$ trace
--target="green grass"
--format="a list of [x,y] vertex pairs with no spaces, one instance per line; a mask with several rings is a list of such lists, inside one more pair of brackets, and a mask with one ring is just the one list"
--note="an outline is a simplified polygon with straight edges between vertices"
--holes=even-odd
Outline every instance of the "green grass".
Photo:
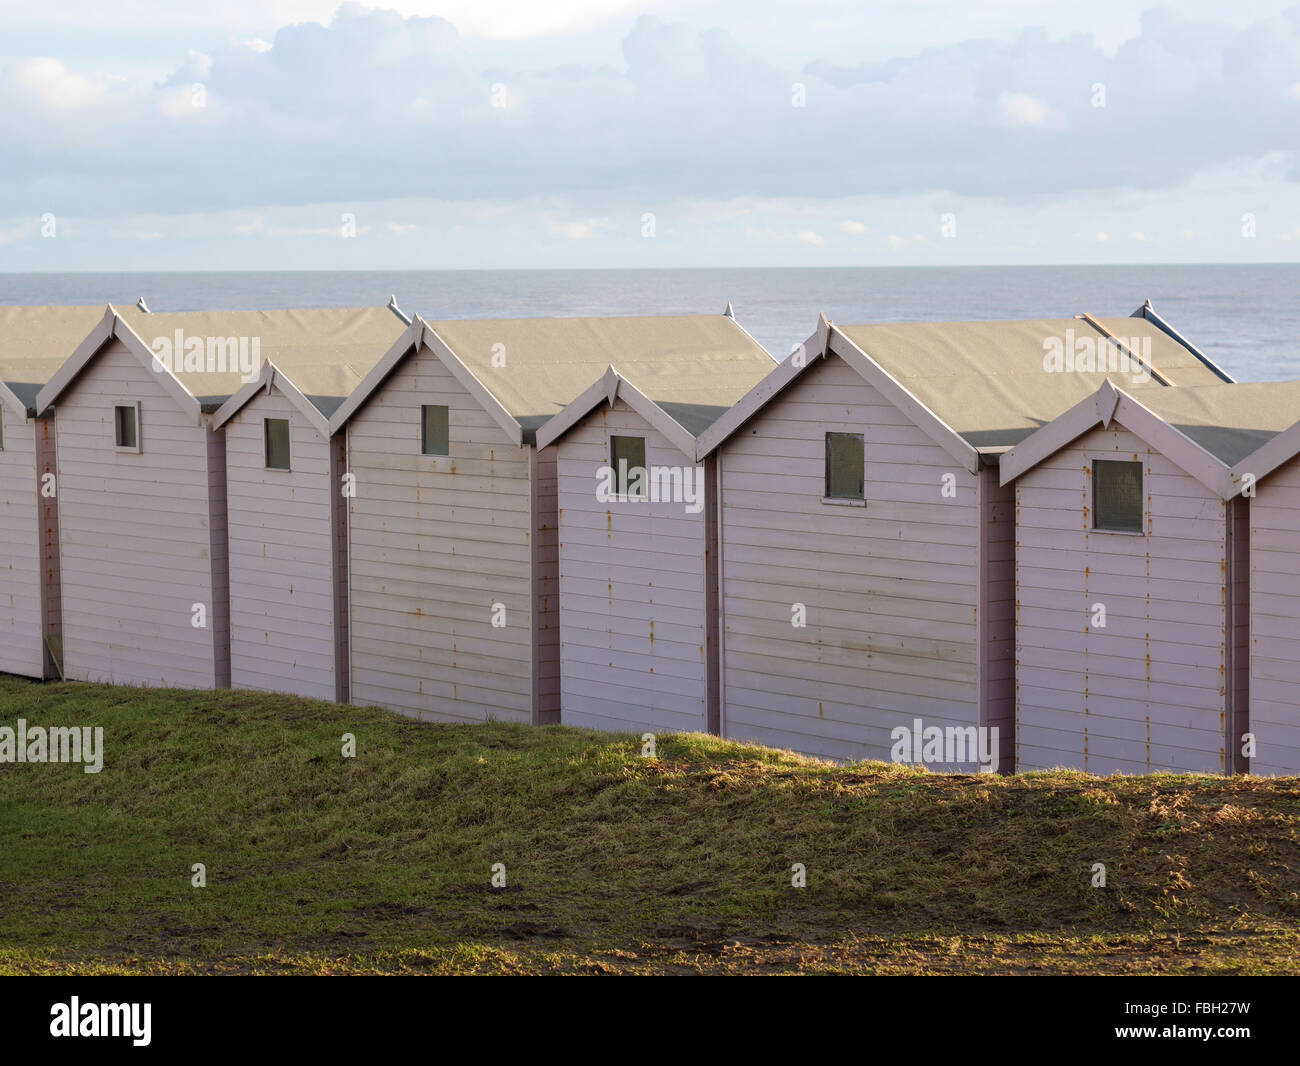
[[[1234,972],[1300,972],[1300,780],[1167,776],[1099,779],[1065,771],[1012,777],[936,775],[881,763],[841,767],[698,735],[661,735],[656,759],[641,758],[638,738],[557,727],[424,724],[376,710],[240,692],[187,692],[33,683],[0,676],[0,725],[102,725],[105,769],[92,776],[76,765],[0,764],[0,973],[193,972],[410,973],[639,972]],[[1094,862],[1106,863],[1108,888],[1090,887]],[[791,864],[807,866],[807,888],[791,888]],[[356,734],[357,758],[340,757],[344,732]],[[489,885],[493,863],[507,866],[506,889]],[[206,864],[207,888],[191,887],[192,864]]]

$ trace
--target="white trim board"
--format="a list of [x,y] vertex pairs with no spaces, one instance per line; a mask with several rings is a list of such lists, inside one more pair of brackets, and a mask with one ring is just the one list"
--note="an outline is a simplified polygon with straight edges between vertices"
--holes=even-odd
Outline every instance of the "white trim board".
[[697,439],[661,407],[624,378],[611,363],[599,380],[587,389],[575,400],[541,426],[536,433],[536,446],[539,450],[553,443],[583,421],[603,402],[611,407],[620,398],[689,458],[696,459]]
[[977,473],[982,464],[979,452],[941,419],[867,353],[833,325],[823,312],[819,317],[818,327],[805,344],[796,350],[700,437],[695,458],[701,459],[719,447],[744,424],[762,410],[818,360],[829,354],[837,355],[914,423],[918,428],[971,473]]
[[522,425],[505,409],[491,392],[422,317],[416,314],[408,328],[332,416],[328,423],[330,434],[336,433],[361,409],[405,359],[426,346],[493,419],[516,446],[524,446]]
[[1001,457],[999,468],[1000,483],[1005,486],[1096,427],[1108,427],[1112,421],[1118,422],[1215,494],[1225,500],[1236,494],[1228,466],[1174,426],[1122,390],[1106,380],[1096,392],[1032,434]]
[[291,378],[271,361],[265,362],[257,378],[246,384],[220,407],[213,417],[213,429],[219,429],[263,391],[269,393],[275,388],[302,414],[321,436],[328,440],[331,436],[329,419],[295,386]]
[[201,425],[203,419],[201,405],[169,368],[156,359],[155,354],[121,317],[112,306],[108,304],[104,317],[37,395],[37,415],[44,414],[64,394],[111,340],[118,339],[146,370],[154,376],[186,415],[193,419],[195,425]]

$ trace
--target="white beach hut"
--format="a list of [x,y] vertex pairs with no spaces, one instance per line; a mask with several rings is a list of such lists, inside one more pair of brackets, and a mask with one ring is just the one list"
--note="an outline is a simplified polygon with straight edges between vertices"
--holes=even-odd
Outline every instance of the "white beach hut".
[[1136,390],[1106,385],[1004,455],[1001,480],[1015,486],[1017,513],[1016,717],[1018,769],[1069,767],[1097,773],[1167,771],[1300,773],[1300,717],[1290,678],[1296,675],[1291,651],[1298,583],[1287,576],[1295,553],[1297,526],[1287,467],[1268,463],[1288,446],[1272,442],[1300,416],[1300,381]]
[[61,624],[54,412],[37,417],[36,395],[104,314],[101,307],[0,307],[0,671],[38,678],[58,676],[61,669]]
[[329,419],[410,325],[400,313],[366,312],[347,315],[321,344],[281,345],[255,380],[245,385],[214,414],[214,426],[224,431],[229,567],[231,686],[348,702],[346,445],[344,432],[331,433]]
[[679,340],[639,363],[620,363],[538,431],[537,447],[555,446],[559,505],[559,555],[561,720],[564,724],[615,730],[718,731],[720,716],[720,650],[717,606],[719,553],[714,456],[696,457],[699,436],[776,366],[771,357],[728,316],[684,323]]
[[394,319],[388,309],[145,314],[111,308],[37,396],[38,413],[57,405],[64,672],[70,679],[199,688],[225,687],[230,683],[226,438],[212,423],[216,410],[260,371],[263,359],[288,359],[288,353],[328,349],[353,330],[369,339],[370,330],[356,327],[358,319],[387,325]]
[[[1154,374],[1181,384],[1221,383],[1227,376],[1148,317],[833,326],[825,320],[805,344],[700,437],[700,455],[719,448],[723,648],[722,730],[726,736],[838,759],[918,757],[932,764],[967,767],[995,762],[1008,771],[1014,758],[1014,500],[996,470],[1001,454],[1084,397],[1091,396],[1103,380],[1143,380]],[[974,758],[979,741],[994,758]],[[933,736],[943,738],[940,747],[924,750]],[[1155,379],[1141,387],[1168,391]]]
[[[1230,487],[1241,495],[1238,505],[1247,507],[1250,534],[1248,602],[1249,614],[1249,706],[1247,718],[1233,736],[1234,758],[1255,775],[1300,775],[1300,626],[1300,410],[1272,414],[1273,426],[1294,415],[1298,421],[1234,465]],[[1241,733],[1251,733],[1250,755],[1242,755]],[[1252,424],[1260,421],[1260,411],[1250,409],[1245,413]],[[1240,569],[1233,575],[1239,584],[1243,579]]]
[[711,353],[724,335],[734,344],[736,325],[723,315],[705,316],[417,321],[332,419],[333,429],[348,428],[348,470],[355,480],[356,495],[350,502],[349,581],[352,699],[429,719],[555,722],[560,717],[559,580],[555,448],[536,448],[536,429],[575,400],[611,364],[624,368]]

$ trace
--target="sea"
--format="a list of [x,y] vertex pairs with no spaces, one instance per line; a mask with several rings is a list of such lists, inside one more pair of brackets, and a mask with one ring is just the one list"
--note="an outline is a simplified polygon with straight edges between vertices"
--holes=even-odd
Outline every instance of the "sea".
[[865,268],[397,271],[289,271],[129,273],[0,273],[0,305],[133,304],[142,297],[154,311],[381,306],[393,295],[402,309],[427,319],[719,313],[730,303],[739,322],[778,359],[813,332],[820,312],[841,323],[1068,317],[1087,312],[1103,317],[1128,315],[1148,300],[1163,318],[1238,381],[1300,379],[1300,264],[1242,264],[1234,265],[1163,265]]

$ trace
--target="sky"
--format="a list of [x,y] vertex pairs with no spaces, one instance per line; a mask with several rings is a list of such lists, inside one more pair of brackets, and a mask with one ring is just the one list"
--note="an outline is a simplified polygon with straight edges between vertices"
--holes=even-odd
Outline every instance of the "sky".
[[0,271],[830,266],[1296,261],[1300,252],[1300,6],[1254,0],[1177,3],[929,0],[855,1],[656,0],[416,0],[377,7],[306,0],[179,5],[173,0],[58,0],[51,4],[0,0]]

